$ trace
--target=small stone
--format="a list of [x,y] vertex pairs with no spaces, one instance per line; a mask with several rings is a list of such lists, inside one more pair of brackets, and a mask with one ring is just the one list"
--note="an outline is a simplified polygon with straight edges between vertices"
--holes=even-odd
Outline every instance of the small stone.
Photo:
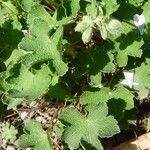
[[20,114],[20,118],[23,120],[25,120],[27,118],[28,114],[28,112],[21,112]]
[[15,147],[11,145],[8,145],[6,149],[7,150],[15,150]]
[[43,117],[39,116],[38,116],[34,119],[37,119],[35,120],[41,123],[43,119]]

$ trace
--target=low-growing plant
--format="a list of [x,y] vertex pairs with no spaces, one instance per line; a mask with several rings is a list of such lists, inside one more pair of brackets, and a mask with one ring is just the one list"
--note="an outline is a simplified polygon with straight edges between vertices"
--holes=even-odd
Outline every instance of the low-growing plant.
[[[131,124],[135,124],[135,120],[132,122],[130,116],[136,116],[136,112],[131,110],[135,109],[134,100],[139,101],[149,96],[150,82],[150,39],[150,1],[138,0],[36,0],[0,0],[0,39],[1,43],[0,50],[0,85],[1,101],[3,105],[7,105],[7,110],[12,109],[16,110],[19,105],[28,104],[42,96],[46,98],[49,103],[57,101],[64,101],[68,104],[56,121],[57,139],[70,149],[78,149],[79,147],[85,150],[102,150],[104,146],[100,143],[101,138],[107,138],[119,133],[122,128]],[[11,144],[17,140],[19,149],[30,148],[34,150],[52,150],[51,133],[43,130],[41,124],[33,119],[23,121],[24,130],[17,130],[17,127],[7,123],[1,128],[3,142]],[[76,103],[80,104],[80,109],[76,107]]]

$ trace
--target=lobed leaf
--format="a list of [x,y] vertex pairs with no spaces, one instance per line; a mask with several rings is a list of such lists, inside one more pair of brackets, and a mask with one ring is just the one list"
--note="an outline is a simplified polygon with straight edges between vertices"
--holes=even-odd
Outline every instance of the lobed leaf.
[[117,125],[117,121],[111,116],[107,116],[108,112],[107,104],[103,103],[99,104],[95,104],[89,105],[86,107],[85,108],[87,115],[84,115],[80,113],[74,108],[67,108],[63,113],[59,119],[60,119],[62,123],[66,125],[66,129],[65,127],[62,137],[62,140],[66,142],[68,145],[70,149],[77,149],[81,143],[82,147],[86,148],[87,144],[89,147],[87,148],[93,148],[97,150],[101,150],[103,149],[101,144],[99,140],[98,139],[99,135],[101,137],[110,137],[115,134],[119,132],[119,129]]
[[40,149],[47,150],[52,150],[52,147],[50,139],[48,133],[42,129],[42,127],[40,123],[34,120],[27,120],[24,130],[24,134],[19,137],[19,144],[20,148],[32,148],[34,150],[42,150]]

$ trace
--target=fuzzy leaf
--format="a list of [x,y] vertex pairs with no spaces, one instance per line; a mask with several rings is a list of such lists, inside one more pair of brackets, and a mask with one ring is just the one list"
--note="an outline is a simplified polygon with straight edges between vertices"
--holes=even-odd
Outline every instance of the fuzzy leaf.
[[127,65],[128,60],[128,56],[139,57],[141,57],[142,53],[141,47],[144,43],[143,39],[140,37],[138,33],[133,31],[134,32],[130,32],[126,35],[123,35],[118,38],[115,42],[115,48],[117,52],[117,54],[116,59],[119,67],[122,67]]
[[77,75],[81,75],[87,73],[92,74],[90,75],[94,75],[98,73],[99,72],[103,72],[107,73],[114,72],[115,70],[115,66],[113,62],[114,58],[113,55],[102,47],[97,47],[99,48],[93,49],[91,53],[84,52],[80,52],[77,57],[74,61],[75,65],[75,72]]
[[112,34],[115,35],[117,35],[121,33],[121,30],[122,26],[119,20],[113,19],[111,19],[107,26],[108,31]]
[[64,75],[68,69],[67,64],[63,62],[60,51],[57,49],[59,48],[61,49],[59,45],[59,40],[60,42],[63,32],[63,28],[61,27],[57,29],[53,36],[49,37],[48,32],[49,34],[49,28],[48,24],[44,20],[38,19],[37,18],[34,22],[34,23],[30,29],[30,34],[29,34],[23,38],[19,45],[19,48],[24,50],[25,51],[25,55],[22,58],[22,63],[29,67],[37,63],[45,61],[52,61],[55,71],[58,76]]
[[1,134],[3,141],[5,144],[8,143],[13,144],[17,138],[16,136],[18,133],[17,129],[12,125],[10,123],[6,122],[7,123],[3,124],[2,128],[0,132],[1,132]]
[[85,106],[86,115],[84,115],[80,113],[74,108],[70,108],[66,109],[60,118],[61,122],[66,125],[66,127],[63,133],[62,138],[68,145],[70,149],[77,149],[79,146],[80,143],[85,149],[88,144],[88,149],[103,150],[102,146],[99,140],[98,141],[98,137],[110,137],[115,134],[119,132],[119,128],[118,127],[117,122],[112,116],[108,116],[108,109],[106,104],[104,103],[105,104],[89,105],[86,108]]
[[37,4],[32,7],[31,8],[31,9],[28,14],[27,18],[27,22],[29,25],[33,25],[32,24],[34,21],[34,19],[41,19],[45,21],[49,24],[53,23],[52,22],[52,19],[49,13],[45,10],[43,6],[39,4]]
[[144,40],[149,41],[150,37],[150,21],[149,14],[150,6],[150,2],[148,1],[149,2],[145,2],[144,6],[142,6],[143,12],[143,14],[145,18],[145,23],[146,29],[144,30],[145,32],[144,36]]
[[[122,1],[120,3],[120,7],[118,9],[114,14],[113,16],[119,20],[121,22],[122,26],[122,34],[129,34],[127,33],[134,31],[132,30],[137,31],[137,33],[139,33],[138,30],[134,24],[133,16],[137,13],[136,9],[132,6],[129,4]],[[129,13],[124,13],[127,12]]]
[[42,128],[41,124],[39,122],[32,120],[27,120],[24,130],[24,133],[26,134],[21,135],[19,139],[19,146],[22,148],[32,148],[34,150],[52,150],[51,142],[49,137],[48,133],[45,132]]
[[84,32],[87,28],[91,28],[89,27],[93,24],[92,19],[90,16],[83,16],[82,21],[81,21],[76,25],[75,30],[76,31],[80,32]]
[[135,69],[134,81],[136,84],[134,85],[134,89],[138,90],[138,95],[140,99],[146,98],[149,94],[150,84],[150,82],[148,82],[150,79],[150,69],[149,65],[145,65],[144,63],[142,64],[140,64],[142,65],[136,68]]
[[97,4],[96,0],[92,0],[91,4],[87,5],[86,9],[87,15],[92,17],[94,20],[96,18],[98,13]]
[[108,34],[107,30],[105,26],[101,26],[100,28],[99,26],[99,29],[102,39],[106,40],[108,38]]
[[126,105],[125,106],[125,110],[129,110],[134,107],[134,103],[133,100],[134,96],[129,90],[122,86],[121,86],[117,87],[117,88],[113,93],[113,98],[115,99],[119,99],[117,100],[121,99],[125,101]]
[[129,90],[122,86],[119,86],[115,89],[117,90],[112,91],[110,95],[111,95],[110,100],[108,100],[109,112],[112,115],[119,121],[124,115],[124,113],[126,110],[130,110],[130,109],[134,108],[134,102],[133,100],[134,96]]
[[21,0],[21,7],[22,7],[24,11],[29,12],[33,6],[37,4],[38,2],[38,0],[27,0],[29,1],[25,0]]
[[102,87],[101,81],[102,79],[102,75],[103,74],[99,73],[95,75],[90,75],[89,79],[90,77],[89,81],[90,79],[89,84],[93,87],[100,87],[98,88]]
[[49,98],[57,98],[61,100],[70,101],[74,100],[73,99],[73,96],[70,91],[65,85],[61,83],[58,83],[53,86],[51,86],[50,85],[49,90],[47,95],[51,97]]
[[18,75],[17,73],[17,77],[13,77],[8,80],[7,82],[9,85],[9,91],[7,88],[7,95],[8,97],[17,98],[26,98],[28,100],[33,100],[38,97],[46,93],[51,82],[51,76],[49,76],[50,71],[48,67],[49,66],[43,65],[40,70],[34,70],[31,72],[23,65],[19,68],[18,66],[19,71],[20,71]]
[[119,5],[118,5],[116,0],[106,0],[104,1],[105,3],[105,7],[104,5],[105,9],[106,12],[104,13],[108,16],[112,14],[113,13],[118,9]]
[[91,40],[93,33],[93,29],[90,27],[88,28],[84,31],[82,35],[82,39],[83,43],[87,43]]
[[67,24],[77,16],[78,12],[80,9],[80,0],[62,0],[62,2],[60,6],[55,12],[53,16],[54,24],[56,26]]
[[80,100],[81,104],[82,104],[97,103],[104,102],[108,101],[110,98],[109,91],[111,90],[108,88],[102,87],[104,88],[99,89],[95,90],[97,89],[93,89],[86,91],[84,91],[80,98]]
[[108,102],[109,110],[110,114],[116,117],[114,118],[118,120],[119,120],[123,117],[125,110],[129,110],[133,108],[134,107],[134,103],[133,99],[134,95],[128,90],[124,87],[123,86],[119,86],[115,89],[117,90],[110,90],[109,88],[103,87],[100,89],[93,89],[95,88],[88,90],[84,91],[80,98],[81,105],[82,104],[88,104],[92,103],[96,104],[104,102]]
[[4,6],[5,7],[13,13],[16,14],[18,13],[18,10],[17,9],[11,1],[12,0],[8,0],[6,1],[2,1],[2,6]]

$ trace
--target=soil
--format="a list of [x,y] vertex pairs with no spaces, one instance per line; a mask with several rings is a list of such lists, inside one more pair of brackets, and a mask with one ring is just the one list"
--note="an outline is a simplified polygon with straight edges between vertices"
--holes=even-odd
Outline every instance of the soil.
[[[68,104],[64,102],[50,102],[50,103],[43,98],[39,98],[36,102],[32,102],[31,104],[27,105],[22,105],[18,107],[17,107],[16,111],[9,110],[8,112],[4,107],[4,111],[0,117],[0,123],[7,121],[9,121],[18,128],[22,126],[23,124],[23,119],[30,118],[34,118],[40,122],[41,122],[44,129],[46,129],[52,133],[52,141],[54,150],[63,150],[65,149],[59,141],[57,140],[56,135],[54,130],[54,126],[56,122],[59,115]],[[106,150],[113,150],[113,148],[122,143],[131,139],[137,138],[139,136],[145,133],[149,132],[149,130],[147,127],[147,121],[149,117],[150,111],[150,98],[148,98],[141,101],[135,101],[135,106],[136,106],[138,110],[137,118],[137,124],[136,126],[132,126],[127,130],[123,130],[118,134],[113,136],[113,137],[105,139],[101,139],[103,145],[105,149]],[[21,114],[25,112],[27,115],[26,117],[21,119]],[[78,103],[74,105],[80,110],[81,109],[79,104]],[[17,149],[14,145],[14,150]]]

